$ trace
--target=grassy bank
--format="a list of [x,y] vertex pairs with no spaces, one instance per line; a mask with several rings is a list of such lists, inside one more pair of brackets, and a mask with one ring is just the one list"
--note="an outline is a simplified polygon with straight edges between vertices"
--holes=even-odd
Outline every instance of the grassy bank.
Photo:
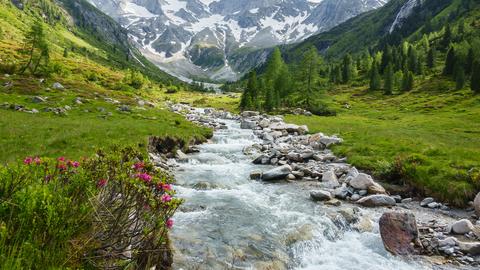
[[422,193],[458,204],[462,204],[473,197],[480,189],[479,171],[480,167],[480,96],[474,96],[470,90],[450,91],[450,82],[437,78],[433,80],[427,80],[411,92],[398,95],[385,96],[380,93],[368,93],[365,88],[350,88],[346,86],[333,89],[325,97],[325,101],[339,112],[336,117],[319,117],[287,116],[287,121],[309,126],[311,132],[323,132],[329,134],[338,134],[345,139],[344,143],[333,148],[337,154],[348,157],[350,162],[357,167],[374,172],[376,176],[391,181],[408,183]]

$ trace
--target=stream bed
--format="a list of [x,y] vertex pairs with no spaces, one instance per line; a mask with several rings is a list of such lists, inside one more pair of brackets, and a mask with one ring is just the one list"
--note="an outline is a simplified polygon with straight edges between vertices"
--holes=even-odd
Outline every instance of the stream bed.
[[[297,183],[288,183],[284,181],[273,183],[250,180],[250,172],[254,170],[268,170],[270,166],[254,165],[251,161],[251,157],[244,155],[243,148],[259,141],[250,129],[241,129],[238,120],[221,120],[228,128],[215,131],[214,136],[208,143],[199,146],[200,152],[188,155],[188,161],[179,163],[174,172],[177,182],[175,188],[179,197],[186,201],[174,216],[175,226],[171,233],[174,250],[174,269],[304,269],[347,270],[351,269],[374,270],[383,270],[387,269],[404,270],[436,269],[424,260],[391,256],[384,248],[378,230],[377,221],[384,209],[360,209],[353,204],[345,203],[338,207],[313,202],[309,198],[308,186]],[[351,210],[356,208],[365,219],[362,226],[367,228],[353,229],[344,224],[343,220],[334,218],[341,209]]]

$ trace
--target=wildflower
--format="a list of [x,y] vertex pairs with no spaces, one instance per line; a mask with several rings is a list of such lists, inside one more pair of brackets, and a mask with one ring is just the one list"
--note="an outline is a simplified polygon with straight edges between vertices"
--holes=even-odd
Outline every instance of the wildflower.
[[144,173],[140,173],[136,175],[136,177],[147,183],[150,183],[152,179],[152,176],[148,175],[150,174]]
[[162,202],[167,203],[165,202],[169,202],[173,199],[172,198],[170,195],[166,194],[164,194],[161,198]]
[[80,164],[78,161],[73,161],[69,160],[68,163],[69,166],[76,168],[78,168]]
[[47,183],[52,179],[52,175],[46,175],[45,178],[45,182]]
[[168,191],[172,190],[172,188],[170,184],[162,184],[162,189],[166,191]]
[[168,229],[171,229],[172,228],[174,223],[173,219],[169,218],[166,222],[166,225]]
[[134,164],[133,167],[136,171],[138,171],[142,170],[145,166],[146,165],[142,162],[138,162]]
[[31,157],[26,157],[23,162],[24,162],[25,165],[29,165],[33,162],[33,158]]
[[39,157],[35,157],[33,160],[34,163],[38,165],[42,164],[41,163],[41,159]]
[[63,162],[67,159],[66,158],[62,156],[57,159],[57,160],[61,162]]
[[67,166],[64,164],[58,164],[57,167],[59,169],[62,171],[67,170]]
[[101,188],[105,187],[108,181],[105,179],[100,179],[97,183],[97,187],[100,188]]

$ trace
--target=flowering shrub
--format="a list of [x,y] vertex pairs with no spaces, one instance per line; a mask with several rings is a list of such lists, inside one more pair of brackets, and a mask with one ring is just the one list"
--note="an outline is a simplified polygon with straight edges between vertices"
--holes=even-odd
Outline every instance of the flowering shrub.
[[143,158],[142,154],[132,148],[116,149],[108,152],[99,152],[94,157],[80,161],[72,160],[62,157],[55,159],[45,159],[37,157],[26,157],[20,164],[0,168],[0,269],[35,269],[75,267],[88,268],[127,268],[144,269],[154,266],[158,269],[165,269],[171,262],[167,231],[175,224],[171,217],[182,201],[174,197],[175,193],[171,186],[171,177],[155,168]]

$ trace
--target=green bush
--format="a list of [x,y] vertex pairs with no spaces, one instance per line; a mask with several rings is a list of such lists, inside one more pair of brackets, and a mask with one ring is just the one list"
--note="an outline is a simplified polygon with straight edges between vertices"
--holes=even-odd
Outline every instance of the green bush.
[[129,267],[143,269],[168,265],[171,259],[166,231],[174,224],[171,218],[182,200],[173,198],[175,192],[171,188],[170,183],[172,179],[145,160],[141,153],[131,148],[120,149],[116,148],[108,152],[98,152],[96,156],[79,162],[68,160],[62,157],[56,160],[27,157],[23,163],[0,168],[0,269],[42,269],[71,267],[76,268],[108,268]]
[[316,102],[308,106],[307,110],[311,112],[312,114],[320,116],[336,116],[336,114],[337,114],[335,110],[328,108],[328,106],[322,103],[318,102]]

